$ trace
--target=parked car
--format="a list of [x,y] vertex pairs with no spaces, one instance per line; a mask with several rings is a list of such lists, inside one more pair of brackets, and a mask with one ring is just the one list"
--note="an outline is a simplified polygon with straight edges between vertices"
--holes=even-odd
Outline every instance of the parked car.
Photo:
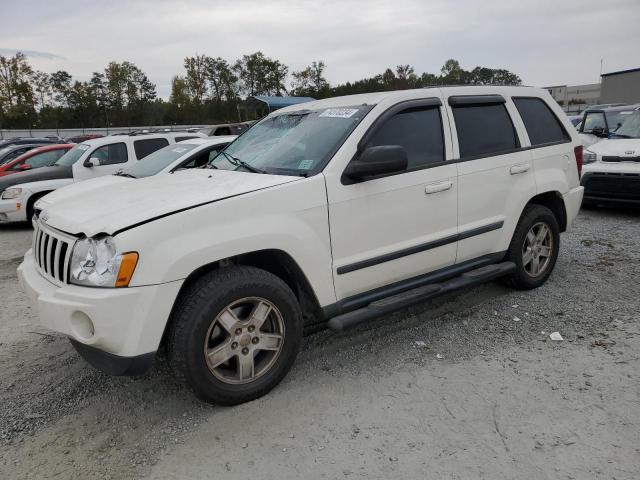
[[103,176],[70,185],[51,193],[50,201],[54,202],[70,196],[76,196],[85,191],[89,191],[109,185],[120,184],[124,185],[134,179],[139,179],[159,174],[172,173],[185,169],[202,167],[208,164],[232,141],[237,137],[233,136],[223,137],[195,138],[167,146],[151,154],[127,168],[116,172],[112,175]]
[[30,170],[53,165],[69,150],[75,145],[73,144],[54,144],[50,145],[43,145],[32,148],[15,158],[6,161],[0,164],[0,177],[16,173],[27,170]]
[[87,134],[83,135],[80,135],[69,137],[65,139],[65,142],[70,143],[81,143],[86,141],[89,140],[97,138],[102,138],[103,136],[104,135],[96,134]]
[[581,135],[584,147],[590,146],[613,133],[620,127],[627,117],[635,111],[640,109],[640,104],[630,105],[592,108],[585,110],[579,131]]
[[584,153],[584,167],[581,182],[585,189],[584,198],[584,204],[640,204],[640,110],[636,110],[628,114],[620,127],[610,134],[608,139],[602,140],[588,147]]
[[205,127],[200,129],[200,132],[208,136],[228,136],[232,135],[236,136],[241,134],[253,125],[256,121],[250,121],[248,122],[244,122],[232,124],[224,124],[216,125]]
[[18,137],[14,138],[0,141],[0,149],[9,146],[15,145],[38,144],[48,144],[63,143],[55,138],[43,137]]
[[157,150],[177,141],[187,138],[205,137],[201,134],[186,134],[180,133],[112,136],[89,140],[74,147],[66,153],[52,167],[45,167],[32,171],[20,172],[0,179],[0,222],[25,221],[33,216],[33,207],[37,199],[52,191],[75,182],[111,174],[128,167]]
[[136,180],[134,186],[115,184],[69,196],[47,195],[34,208],[34,244],[17,271],[21,283],[38,310],[43,325],[68,337],[87,361],[110,374],[134,374],[146,371],[163,343],[173,372],[205,400],[230,405],[258,398],[279,383],[293,364],[304,333],[327,326],[338,332],[435,296],[498,278],[521,290],[540,287],[552,273],[559,251],[560,236],[577,216],[584,188],[578,183],[583,150],[576,131],[547,91],[529,87],[470,86],[433,88],[355,95],[308,102],[273,112],[228,146],[211,164],[212,169],[192,169]]
[[0,148],[0,166],[10,162],[27,152],[35,148],[41,147],[44,144],[18,144],[16,145],[11,145]]

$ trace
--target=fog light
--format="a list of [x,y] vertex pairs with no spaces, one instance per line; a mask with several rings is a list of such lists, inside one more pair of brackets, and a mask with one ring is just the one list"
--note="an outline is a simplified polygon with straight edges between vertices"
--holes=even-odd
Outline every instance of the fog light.
[[95,330],[93,323],[89,317],[84,313],[80,311],[74,311],[71,316],[70,324],[71,324],[72,333],[77,337],[84,340],[90,340],[94,336]]

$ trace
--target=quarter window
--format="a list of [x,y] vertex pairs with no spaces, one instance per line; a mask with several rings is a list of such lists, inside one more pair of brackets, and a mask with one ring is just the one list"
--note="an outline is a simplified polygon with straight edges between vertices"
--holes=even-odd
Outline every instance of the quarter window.
[[562,126],[560,122],[544,101],[538,98],[513,98],[513,101],[525,125],[532,146],[569,141],[570,137]]
[[442,123],[439,108],[429,107],[417,107],[400,111],[387,120],[374,134],[366,146],[400,145],[406,150],[408,158],[408,170],[415,170],[423,168],[431,164],[444,161],[444,144]]
[[154,139],[150,139],[138,140],[134,141],[134,148],[136,155],[137,159],[139,160],[156,151],[170,144],[166,138],[156,138]]
[[124,163],[128,162],[127,148],[124,143],[117,143],[113,144],[105,145],[98,148],[91,153],[89,157],[98,159],[101,165],[110,165]]
[[495,154],[505,153],[518,148],[519,144],[513,124],[504,103],[495,104],[462,105],[452,107],[456,126],[460,153],[460,158],[465,158]]

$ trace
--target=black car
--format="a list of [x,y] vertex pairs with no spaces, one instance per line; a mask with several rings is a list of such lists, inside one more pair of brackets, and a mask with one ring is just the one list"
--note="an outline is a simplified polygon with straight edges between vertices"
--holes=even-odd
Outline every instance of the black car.
[[56,138],[50,137],[17,137],[9,139],[0,141],[0,149],[9,146],[13,145],[34,144],[48,144],[63,143],[62,141]]
[[34,144],[17,144],[6,146],[0,145],[0,166],[14,159],[32,149],[45,145],[36,143]]

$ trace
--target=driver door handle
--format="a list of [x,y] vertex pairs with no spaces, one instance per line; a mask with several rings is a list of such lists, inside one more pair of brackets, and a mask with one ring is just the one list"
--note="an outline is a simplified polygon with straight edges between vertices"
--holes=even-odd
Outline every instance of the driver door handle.
[[425,193],[427,194],[431,194],[448,190],[452,188],[453,184],[453,182],[449,181],[442,181],[444,182],[439,182],[427,185],[425,188]]
[[527,172],[530,168],[530,164],[516,164],[518,165],[513,165],[510,169],[510,174],[513,175]]

